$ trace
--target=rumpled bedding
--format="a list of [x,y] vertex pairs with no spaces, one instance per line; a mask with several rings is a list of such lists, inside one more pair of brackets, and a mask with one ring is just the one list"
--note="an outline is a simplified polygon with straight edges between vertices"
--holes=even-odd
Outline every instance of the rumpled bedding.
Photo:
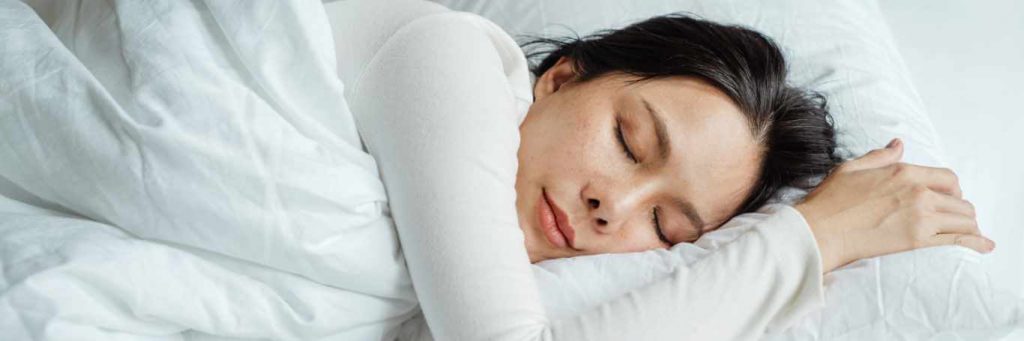
[[[401,324],[429,339],[418,309],[373,158],[363,152],[336,73],[330,29],[319,2],[252,2],[34,1],[25,3],[0,0],[0,283],[0,340],[48,339],[131,340],[317,339],[394,340]],[[1024,301],[992,291],[973,262],[977,254],[951,246],[863,261],[831,274],[825,308],[789,329],[768,334],[765,339],[878,339],[895,335],[902,338],[989,339],[1024,324]],[[553,317],[568,315],[619,294],[602,288],[626,288],[658,278],[672,264],[714,249],[714,238],[701,245],[678,245],[693,250],[650,252],[652,267],[615,263],[637,259],[604,255],[568,276],[558,276],[559,267],[536,267],[546,308]],[[600,279],[623,282],[618,286],[586,285]],[[610,272],[634,268],[634,273]]]
[[342,339],[363,340],[384,339],[418,309],[374,160],[362,148],[335,71],[335,59],[330,30],[320,2],[164,1],[0,1],[0,195],[0,231],[0,339],[182,340],[212,337],[291,340]]

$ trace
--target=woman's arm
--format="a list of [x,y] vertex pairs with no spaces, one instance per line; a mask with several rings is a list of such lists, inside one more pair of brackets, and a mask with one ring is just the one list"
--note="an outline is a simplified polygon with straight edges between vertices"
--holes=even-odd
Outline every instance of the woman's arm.
[[351,104],[369,151],[377,158],[412,279],[429,327],[437,340],[630,340],[755,338],[777,314],[794,315],[821,302],[822,269],[814,238],[800,214],[789,206],[771,206],[773,216],[706,258],[678,270],[669,277],[569,319],[549,321],[542,307],[516,216],[514,186],[519,138],[516,100],[507,84],[514,73],[525,75],[525,59],[504,54],[515,43],[492,23],[465,13],[443,13],[419,18],[405,25],[388,39],[352,89]]

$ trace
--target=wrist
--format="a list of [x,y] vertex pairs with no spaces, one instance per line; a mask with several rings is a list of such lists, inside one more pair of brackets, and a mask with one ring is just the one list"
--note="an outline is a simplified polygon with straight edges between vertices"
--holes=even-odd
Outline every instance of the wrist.
[[842,236],[832,233],[836,229],[827,229],[823,227],[827,225],[816,214],[814,208],[806,203],[801,203],[793,206],[804,218],[814,237],[817,244],[822,263],[822,272],[826,273],[844,264],[844,256],[845,244]]

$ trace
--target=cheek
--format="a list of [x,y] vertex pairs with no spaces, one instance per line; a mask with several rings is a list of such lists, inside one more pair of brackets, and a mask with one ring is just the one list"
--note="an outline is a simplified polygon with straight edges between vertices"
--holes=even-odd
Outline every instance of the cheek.
[[530,148],[536,150],[532,153],[538,158],[534,161],[544,165],[546,169],[563,171],[580,176],[595,175],[594,172],[604,173],[610,165],[614,165],[615,160],[610,158],[615,156],[614,141],[604,135],[609,134],[608,127],[599,119],[589,116],[585,113],[567,112],[561,117],[553,117],[538,124],[535,128],[536,137],[539,143],[531,143]]
[[637,219],[614,235],[603,236],[604,241],[597,251],[604,253],[639,252],[663,247],[652,230],[646,230],[654,228],[643,224]]

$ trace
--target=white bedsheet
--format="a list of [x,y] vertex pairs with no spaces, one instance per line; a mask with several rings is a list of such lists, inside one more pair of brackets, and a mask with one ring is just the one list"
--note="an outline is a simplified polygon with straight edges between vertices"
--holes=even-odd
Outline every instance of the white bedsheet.
[[0,340],[49,339],[190,339],[212,334],[243,338],[384,340],[417,306],[373,158],[363,152],[336,73],[330,29],[320,2],[53,1],[31,2],[40,15],[21,2],[0,0],[0,195],[63,213],[45,211],[5,199],[0,205]]

